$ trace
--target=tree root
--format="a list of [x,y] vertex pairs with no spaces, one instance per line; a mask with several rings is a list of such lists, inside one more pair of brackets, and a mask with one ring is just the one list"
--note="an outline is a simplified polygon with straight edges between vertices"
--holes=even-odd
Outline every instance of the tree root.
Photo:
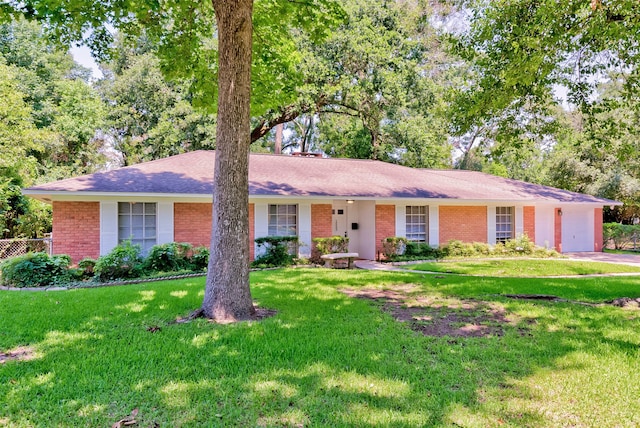
[[204,308],[198,308],[190,313],[187,317],[175,319],[177,320],[173,323],[181,324],[182,323],[187,323],[195,319],[200,318],[205,318]]
[[622,297],[600,303],[595,303],[585,302],[561,298],[557,296],[536,294],[500,294],[499,296],[513,299],[530,300],[539,300],[575,304],[592,307],[597,307],[605,305],[610,305],[620,307],[640,308],[640,298],[636,298]]
[[[245,319],[219,320],[214,319],[210,319],[210,321],[215,322],[222,324],[227,324],[235,322],[252,321],[258,321],[275,315],[277,311],[269,309],[257,307],[254,307],[255,311],[251,316]],[[185,317],[176,319],[175,321],[169,324],[178,324],[187,323],[199,318],[207,318],[203,308],[198,308]]]

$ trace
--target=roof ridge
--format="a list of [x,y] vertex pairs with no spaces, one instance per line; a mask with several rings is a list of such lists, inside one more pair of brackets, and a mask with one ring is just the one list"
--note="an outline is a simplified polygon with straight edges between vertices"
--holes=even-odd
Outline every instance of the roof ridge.
[[251,152],[250,155],[255,156],[276,157],[283,158],[301,159],[310,160],[340,161],[359,162],[365,162],[370,163],[374,162],[387,163],[379,160],[369,159],[346,158],[340,157],[333,157],[329,156],[325,157],[307,156],[296,156],[288,154],[280,153],[282,154],[269,153],[255,152]]

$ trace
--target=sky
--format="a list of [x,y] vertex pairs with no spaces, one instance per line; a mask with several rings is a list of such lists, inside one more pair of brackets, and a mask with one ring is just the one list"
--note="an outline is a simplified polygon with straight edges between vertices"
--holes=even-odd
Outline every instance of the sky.
[[74,58],[76,62],[92,70],[92,75],[95,80],[102,78],[103,76],[102,72],[99,69],[97,64],[92,57],[89,48],[85,46],[74,47],[75,46],[71,48],[71,53]]

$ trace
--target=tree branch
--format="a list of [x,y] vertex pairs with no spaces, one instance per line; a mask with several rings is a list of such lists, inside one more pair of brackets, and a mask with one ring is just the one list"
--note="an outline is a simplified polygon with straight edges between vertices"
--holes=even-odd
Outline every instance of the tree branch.
[[306,104],[300,105],[290,105],[285,107],[281,110],[280,115],[270,120],[266,119],[263,119],[252,129],[250,141],[252,143],[263,137],[265,135],[273,128],[278,125],[292,121],[301,115],[318,109],[326,105],[328,102],[325,97],[320,97],[315,103],[315,105],[310,105]]
[[276,126],[293,120],[310,109],[303,106],[291,105],[284,108],[279,116],[271,120],[264,119],[260,121],[258,125],[252,130],[251,134],[250,143],[254,142],[266,135],[270,130]]

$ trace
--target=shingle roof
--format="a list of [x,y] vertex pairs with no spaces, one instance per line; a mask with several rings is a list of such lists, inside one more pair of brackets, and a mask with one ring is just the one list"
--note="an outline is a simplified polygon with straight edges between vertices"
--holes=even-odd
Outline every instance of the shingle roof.
[[[378,161],[328,158],[295,157],[283,155],[251,154],[249,170],[250,194],[254,196],[305,196],[351,198],[411,198],[473,200],[538,201],[584,203],[593,203],[605,205],[618,204],[614,201],[539,185],[494,176],[478,172],[455,170],[430,170],[410,168]],[[24,193],[30,195],[100,193],[211,195],[213,188],[214,151],[197,151],[136,165],[30,187]]]

